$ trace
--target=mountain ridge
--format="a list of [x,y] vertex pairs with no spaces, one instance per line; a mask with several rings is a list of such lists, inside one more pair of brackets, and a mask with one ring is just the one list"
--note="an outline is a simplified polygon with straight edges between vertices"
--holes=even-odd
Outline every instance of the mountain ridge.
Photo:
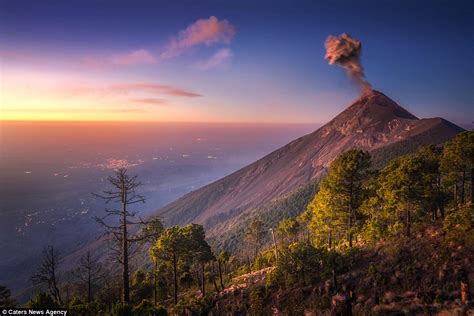
[[[181,225],[192,222],[202,224],[210,223],[211,219],[219,216],[231,220],[230,214],[237,216],[247,211],[264,205],[279,197],[292,192],[323,176],[332,161],[342,152],[354,148],[375,152],[405,142],[409,145],[411,139],[415,144],[424,145],[443,142],[464,130],[449,121],[439,118],[419,119],[379,91],[373,90],[363,94],[339,114],[326,124],[313,132],[297,139],[233,173],[186,195],[153,213],[161,217],[167,225]],[[213,225],[207,227],[212,231]]]

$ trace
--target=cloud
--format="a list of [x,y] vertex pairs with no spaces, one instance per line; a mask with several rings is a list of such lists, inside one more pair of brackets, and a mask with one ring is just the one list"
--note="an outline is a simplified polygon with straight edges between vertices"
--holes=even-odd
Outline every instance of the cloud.
[[118,65],[124,65],[145,64],[151,64],[156,63],[156,58],[147,50],[143,49],[139,49],[129,53],[116,55],[112,57],[110,62],[113,64]]
[[167,103],[168,102],[164,99],[156,98],[141,98],[139,99],[133,99],[132,101],[136,103],[146,104],[153,105],[163,105]]
[[230,49],[228,48],[223,48],[219,50],[207,60],[196,64],[196,67],[202,70],[206,70],[218,67],[224,65],[230,60],[233,55]]
[[158,103],[158,101],[164,102],[165,101],[157,96],[168,95],[178,97],[186,97],[191,98],[202,97],[202,94],[186,89],[175,86],[156,83],[143,82],[125,83],[115,83],[107,85],[99,85],[88,82],[71,82],[62,84],[62,90],[66,97],[88,94],[100,96],[119,95],[138,95],[140,98],[144,94],[148,96],[141,98],[142,103]]
[[233,38],[236,32],[236,28],[226,20],[219,21],[215,16],[212,16],[207,19],[201,19],[188,26],[185,30],[183,30],[174,38],[170,40],[165,50],[160,56],[163,59],[172,58],[178,56],[188,49],[195,46],[204,44],[209,45],[215,43],[222,43],[229,44]]
[[113,84],[105,87],[104,90],[109,93],[126,94],[137,92],[146,92],[154,94],[163,94],[182,97],[201,97],[202,95],[198,93],[178,87],[153,83],[123,83],[119,84]]
[[144,49],[139,49],[134,51],[127,53],[116,54],[111,56],[103,57],[94,57],[88,56],[84,58],[80,61],[80,65],[90,70],[97,71],[107,70],[115,66],[128,66],[142,64],[155,64],[157,61],[155,57],[148,50]]

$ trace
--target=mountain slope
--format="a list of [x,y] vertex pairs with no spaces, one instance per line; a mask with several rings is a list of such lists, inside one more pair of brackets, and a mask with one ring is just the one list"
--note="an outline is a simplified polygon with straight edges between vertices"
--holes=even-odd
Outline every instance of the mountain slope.
[[168,225],[183,224],[192,222],[204,224],[212,232],[213,225],[219,225],[251,210],[265,205],[281,196],[289,194],[322,176],[332,161],[341,153],[352,148],[363,149],[378,155],[384,159],[383,155],[394,156],[383,149],[389,149],[395,152],[425,144],[440,143],[451,138],[463,129],[441,118],[419,119],[407,111],[379,91],[371,91],[363,95],[345,110],[328,123],[314,132],[296,140],[226,177],[188,194],[154,213],[161,216]]

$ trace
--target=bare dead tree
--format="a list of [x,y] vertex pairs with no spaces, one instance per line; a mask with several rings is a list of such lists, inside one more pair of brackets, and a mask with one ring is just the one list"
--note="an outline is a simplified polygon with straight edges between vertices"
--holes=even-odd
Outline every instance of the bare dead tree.
[[104,274],[101,263],[100,265],[91,255],[89,250],[87,254],[81,257],[79,262],[79,266],[74,272],[73,270],[73,274],[87,289],[87,302],[91,302],[93,298],[93,289],[96,285],[99,280],[103,278]]
[[46,285],[51,295],[56,301],[60,305],[62,305],[62,302],[59,289],[58,287],[60,276],[59,268],[60,264],[60,254],[53,246],[49,245],[43,249],[42,256],[42,261],[36,271],[32,274],[31,279],[33,285]]
[[[93,194],[102,199],[107,203],[115,203],[120,205],[119,209],[105,209],[106,215],[102,217],[96,217],[96,221],[106,229],[104,235],[113,242],[110,248],[113,259],[122,265],[122,285],[123,289],[122,296],[122,300],[126,303],[130,302],[130,281],[129,259],[132,254],[131,246],[137,242],[143,240],[146,236],[135,235],[131,234],[129,230],[136,231],[139,229],[132,229],[131,226],[147,224],[140,218],[136,221],[132,220],[137,217],[137,212],[129,209],[131,205],[145,202],[145,198],[141,195],[137,193],[137,189],[143,184],[137,180],[137,176],[129,176],[127,168],[120,168],[115,171],[115,175],[107,178],[112,187],[112,190],[103,191],[102,194]],[[118,223],[109,224],[106,222],[110,216],[118,218]]]

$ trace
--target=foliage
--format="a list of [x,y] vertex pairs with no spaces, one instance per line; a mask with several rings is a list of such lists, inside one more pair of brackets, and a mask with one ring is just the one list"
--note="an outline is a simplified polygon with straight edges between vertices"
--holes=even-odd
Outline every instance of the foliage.
[[444,229],[447,234],[447,238],[458,243],[464,244],[474,249],[474,205],[472,204],[470,205],[466,205],[460,208],[449,213],[446,218],[444,222]]
[[400,157],[392,161],[371,180],[372,194],[366,199],[361,208],[363,214],[367,217],[362,234],[366,241],[374,241],[389,235],[399,235],[404,232],[409,236],[412,224],[424,221],[429,215],[433,220],[437,218],[438,210],[444,215],[445,194],[439,184],[440,173],[438,160],[439,155],[434,147],[421,149],[416,155]]
[[205,298],[188,298],[182,299],[176,304],[175,308],[179,315],[189,315],[190,311],[194,315],[208,315],[212,308],[212,303],[208,298],[204,297]]
[[133,310],[131,305],[127,303],[122,302],[118,302],[112,306],[112,313],[113,315],[122,316],[132,316],[133,314]]
[[146,316],[150,315],[161,316],[165,316],[168,314],[167,313],[166,309],[162,306],[156,306],[158,307],[153,306],[152,302],[146,299],[143,299],[139,304],[133,307],[133,315],[141,315]]
[[451,142],[447,143],[444,149],[440,164],[442,170],[445,175],[444,182],[446,186],[454,186],[454,191],[452,195],[456,203],[465,204],[467,195],[465,186],[468,178],[468,174],[470,174],[471,197],[470,202],[474,203],[473,185],[474,177],[474,131],[467,131],[457,135]]
[[255,260],[258,256],[259,250],[263,243],[266,233],[263,222],[260,219],[256,218],[250,222],[248,227],[245,233],[246,240],[250,245],[253,249],[254,253],[253,255]]
[[16,306],[16,304],[15,300],[11,298],[11,290],[4,286],[0,286],[0,308],[12,308]]
[[358,150],[349,150],[341,155],[331,164],[328,175],[321,183],[320,190],[309,205],[308,208],[311,213],[311,220],[309,227],[312,234],[317,245],[327,245],[330,249],[333,245],[337,246],[343,243],[348,242],[350,248],[352,244],[353,235],[358,232],[359,228],[360,215],[359,208],[364,200],[366,193],[365,182],[369,174],[370,160],[370,155],[366,152]]
[[251,291],[250,296],[250,309],[249,314],[253,316],[261,316],[265,315],[264,310],[264,292],[262,288],[258,287],[256,287]]
[[60,308],[60,307],[56,301],[52,296],[46,293],[42,292],[39,292],[34,298],[27,302],[26,307],[32,309],[48,309]]
[[259,270],[268,267],[272,266],[275,262],[275,252],[273,248],[271,248],[261,252],[257,258],[254,261],[252,265],[252,270]]
[[280,222],[278,227],[277,230],[277,237],[278,235],[280,241],[283,241],[285,245],[292,243],[297,241],[299,232],[300,232],[301,228],[300,222],[293,218],[288,218],[290,219],[285,219]]
[[289,247],[282,250],[279,255],[279,259],[275,269],[270,274],[267,280],[267,289],[284,288],[290,287],[296,285],[305,285],[314,283],[322,277],[327,274],[326,271],[328,260],[328,253],[326,250],[313,247],[310,243],[300,241],[292,244]]
[[205,240],[205,233],[203,227],[197,224],[190,224],[183,227],[175,226],[168,228],[162,232],[155,245],[151,247],[150,252],[154,262],[161,261],[167,263],[167,266],[171,268],[172,273],[175,304],[178,302],[178,278],[180,275],[185,277],[185,279],[189,279],[191,265],[196,264],[201,264],[202,291],[205,296],[205,282],[202,282],[205,278],[204,267],[206,263],[215,259],[210,247]]

